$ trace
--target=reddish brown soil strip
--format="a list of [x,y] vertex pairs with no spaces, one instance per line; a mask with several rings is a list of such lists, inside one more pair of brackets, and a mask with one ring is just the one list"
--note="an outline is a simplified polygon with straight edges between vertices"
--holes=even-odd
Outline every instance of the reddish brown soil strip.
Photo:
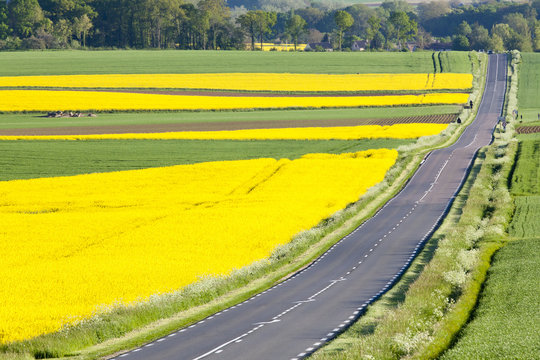
[[516,128],[516,130],[518,134],[525,134],[540,133],[540,126],[521,126]]
[[445,124],[453,121],[457,118],[455,114],[444,114],[442,115],[432,115],[386,119],[345,119],[305,120],[283,121],[259,121],[225,122],[188,123],[154,124],[116,125],[106,126],[81,126],[45,128],[13,129],[0,129],[0,135],[4,136],[15,135],[21,136],[44,135],[76,135],[99,134],[142,133],[174,132],[181,131],[215,131],[226,130],[259,129],[281,128],[294,127],[326,127],[347,126],[370,125],[386,125],[416,123],[432,123]]

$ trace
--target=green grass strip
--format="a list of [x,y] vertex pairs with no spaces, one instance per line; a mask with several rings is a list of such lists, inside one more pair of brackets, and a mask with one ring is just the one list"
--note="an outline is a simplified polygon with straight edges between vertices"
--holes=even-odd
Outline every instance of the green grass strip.
[[516,237],[529,237],[540,236],[540,196],[536,195],[537,196],[517,196],[514,200],[516,206],[516,210],[509,231],[510,235]]
[[282,158],[295,159],[309,153],[335,153],[335,154],[381,148],[396,148],[401,145],[412,143],[415,140],[387,139],[375,139],[373,140],[342,141],[336,140],[308,141],[283,140],[269,141],[243,141],[221,140],[214,141],[188,140],[100,140],[78,141],[0,141],[0,181],[46,177],[65,176],[99,172],[107,172],[199,163],[213,161],[242,160],[264,158]]
[[[330,74],[363,73],[433,73],[431,52],[413,52],[361,53],[357,52],[311,53],[228,51],[179,51],[173,50],[151,51],[144,50],[96,51],[73,51],[62,51],[4,52],[1,56],[0,76],[95,74],[198,73],[223,73],[236,72],[251,73],[258,72],[281,73],[326,73]],[[467,52],[451,52],[448,56],[452,59],[450,68],[444,72],[470,73],[471,68]]]
[[540,54],[534,53],[522,53],[521,55],[522,59],[521,74],[519,82],[519,87],[518,94],[520,110],[523,108],[540,108]]
[[416,116],[447,114],[458,114],[463,107],[454,105],[436,105],[434,106],[366,108],[344,109],[292,110],[258,111],[183,112],[140,112],[118,113],[101,113],[96,117],[66,118],[47,118],[40,114],[31,113],[23,114],[0,114],[0,129],[18,129],[56,127],[105,126],[153,124],[199,123],[274,121],[282,121],[285,127],[290,125],[299,120],[326,120],[361,119],[379,119]]
[[540,134],[532,134],[528,140],[519,141],[518,158],[512,179],[511,193],[515,196],[518,195],[527,195],[540,194]]

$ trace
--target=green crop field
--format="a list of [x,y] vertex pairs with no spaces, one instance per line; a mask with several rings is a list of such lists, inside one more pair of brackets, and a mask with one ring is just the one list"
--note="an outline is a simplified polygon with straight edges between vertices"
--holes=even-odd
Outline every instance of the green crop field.
[[495,255],[485,286],[472,320],[465,329],[456,345],[440,358],[445,360],[454,359],[537,359],[540,352],[540,318],[538,310],[540,306],[540,298],[538,294],[538,280],[540,276],[540,238],[521,240],[509,243]]
[[85,141],[0,141],[0,181],[44,177],[65,176],[97,172],[105,172],[197,163],[201,162],[265,158],[285,158],[294,159],[308,153],[336,153],[353,152],[377,148],[395,148],[403,144],[411,144],[412,140],[388,139],[378,140],[344,141],[333,140],[323,141],[232,141],[225,140],[215,141],[183,140],[107,140]]
[[522,140],[519,144],[518,157],[513,175],[511,191],[513,195],[525,195],[540,194],[540,136],[536,135],[531,135],[530,138],[536,136],[536,140]]
[[522,53],[522,65],[520,71],[520,76],[518,93],[519,103],[519,114],[518,121],[522,122],[525,125],[532,125],[536,122],[540,122],[540,54],[536,53]]
[[[431,52],[395,53],[301,53],[273,52],[219,51],[122,51],[71,51],[49,52],[0,52],[0,76],[94,74],[109,74],[126,73],[130,74],[147,73],[219,73],[224,72],[323,73],[433,73],[434,67]],[[467,52],[451,52],[450,67],[444,72],[471,73],[471,66]]]
[[243,111],[199,112],[180,112],[100,113],[98,117],[66,118],[49,118],[34,114],[0,114],[0,129],[16,129],[54,127],[126,125],[187,123],[233,122],[262,121],[281,121],[285,123],[297,120],[322,120],[333,119],[337,120],[352,119],[378,119],[415,116],[446,114],[457,114],[462,108],[461,106],[449,105],[439,106],[400,107],[380,108],[338,109],[304,110]]
[[527,237],[540,236],[540,196],[519,196],[515,198],[516,211],[515,212],[514,217],[509,230],[511,235],[517,237]]
[[522,53],[522,64],[520,72],[519,88],[518,93],[520,111],[527,109],[540,107],[540,54],[532,53]]

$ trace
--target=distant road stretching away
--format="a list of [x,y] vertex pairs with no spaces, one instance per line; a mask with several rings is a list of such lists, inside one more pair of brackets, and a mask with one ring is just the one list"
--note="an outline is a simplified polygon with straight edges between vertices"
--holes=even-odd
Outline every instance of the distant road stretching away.
[[466,176],[478,149],[491,143],[493,130],[502,111],[506,86],[506,55],[490,55],[486,86],[477,117],[453,146],[431,152],[403,190],[391,200],[372,218],[340,241],[307,268],[280,284],[237,305],[213,315],[193,325],[119,356],[115,359],[129,360],[214,359],[232,360],[249,359],[263,360],[299,359],[307,356],[336,336],[362,315],[365,308],[393,285],[414,258],[442,219]]

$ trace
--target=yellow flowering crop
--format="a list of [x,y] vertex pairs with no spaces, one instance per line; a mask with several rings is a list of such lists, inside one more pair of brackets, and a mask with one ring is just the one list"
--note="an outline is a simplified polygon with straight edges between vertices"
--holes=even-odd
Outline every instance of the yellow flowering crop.
[[398,124],[384,126],[378,125],[367,125],[343,127],[318,127],[296,128],[256,129],[216,131],[192,131],[157,133],[98,134],[92,135],[54,135],[32,136],[0,136],[0,140],[85,140],[108,139],[146,139],[163,140],[167,139],[206,140],[325,140],[334,139],[345,140],[387,138],[409,139],[438,134],[446,128],[448,124],[418,123]]
[[472,74],[443,73],[439,74],[316,74],[264,73],[215,73],[213,74],[148,74],[126,75],[119,74],[103,75],[72,75],[0,77],[0,87],[40,87],[63,88],[164,88],[187,89],[212,89],[262,91],[372,91],[419,90],[464,89],[472,88]]
[[381,181],[398,156],[395,150],[380,149],[351,154],[335,155],[313,154],[294,161],[266,159],[206,163],[110,173],[0,182],[0,216],[2,220],[0,235],[0,280],[0,343],[15,341],[59,330],[63,324],[74,323],[114,304],[128,304],[146,299],[153,294],[172,292],[206,275],[222,275],[268,256],[276,246],[286,243],[296,234],[311,227],[357,199],[371,186]]
[[[294,44],[281,44],[267,43],[263,43],[262,51],[270,51],[274,49],[278,51],[285,51],[294,50]],[[303,50],[308,45],[306,44],[297,44],[297,49],[299,50]],[[255,46],[257,49],[261,49],[261,47],[260,43],[256,43]]]
[[349,107],[436,104],[462,104],[468,100],[468,94],[462,93],[433,93],[421,95],[356,96],[290,97],[285,96],[273,97],[258,96],[254,97],[194,96],[178,95],[163,95],[131,93],[84,91],[11,90],[0,90],[0,111],[55,111],[60,109],[81,110],[214,110],[249,109],[302,108]]

